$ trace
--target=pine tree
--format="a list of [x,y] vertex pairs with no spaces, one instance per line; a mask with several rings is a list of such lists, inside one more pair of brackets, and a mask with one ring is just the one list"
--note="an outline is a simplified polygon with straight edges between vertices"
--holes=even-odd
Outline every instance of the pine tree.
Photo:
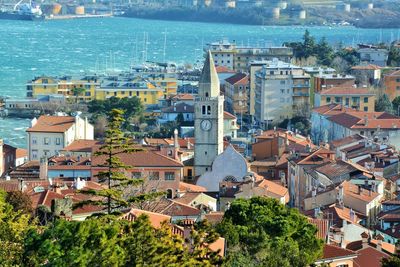
[[124,193],[128,187],[135,187],[144,183],[143,179],[127,177],[127,171],[134,168],[123,163],[118,155],[134,153],[140,151],[129,138],[125,137],[121,129],[122,126],[125,121],[123,117],[124,112],[117,109],[113,109],[108,116],[108,127],[105,133],[105,139],[104,143],[94,154],[94,156],[103,159],[103,163],[96,166],[107,169],[99,172],[96,176],[100,183],[106,184],[108,188],[101,190],[81,190],[80,192],[85,194],[92,195],[93,199],[80,202],[74,208],[89,205],[103,206],[108,214],[130,206],[134,203],[150,200],[161,195],[159,192],[144,193],[132,196],[125,196]]

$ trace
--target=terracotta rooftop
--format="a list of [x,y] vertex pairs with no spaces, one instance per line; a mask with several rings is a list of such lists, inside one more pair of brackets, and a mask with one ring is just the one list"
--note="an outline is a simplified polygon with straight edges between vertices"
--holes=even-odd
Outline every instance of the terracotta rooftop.
[[215,67],[218,74],[219,73],[234,73],[236,72],[232,70],[227,67],[223,66],[217,66]]
[[366,266],[371,267],[381,267],[381,262],[382,258],[387,258],[390,256],[389,255],[376,249],[369,246],[367,248],[361,249],[357,251],[358,255],[358,257],[354,259],[354,266],[357,267],[362,267]]
[[[119,154],[118,156],[124,164],[131,166],[135,168],[150,167],[171,167],[178,168],[183,167],[182,163],[169,157],[160,154],[156,152],[149,149],[132,153],[127,153]],[[105,160],[105,156],[92,156],[92,164],[93,168],[97,168],[97,166],[104,164]]]
[[154,212],[160,213],[166,215],[173,216],[171,217],[178,216],[200,216],[201,212],[199,209],[192,207],[188,205],[177,202],[173,200],[163,198],[163,199],[153,202],[155,203],[150,203],[144,208],[147,210],[151,209]]
[[[346,195],[352,196],[352,197],[360,200],[364,202],[367,204],[369,203],[378,197],[379,197],[379,193],[370,191],[362,188],[360,188],[356,185],[348,181],[345,181],[342,183],[343,187],[345,196]],[[360,193],[358,193],[358,190],[360,190]]]
[[224,119],[237,119],[235,118],[237,117],[232,114],[226,111],[224,111]]
[[168,224],[171,220],[171,216],[166,215],[154,212],[143,210],[133,208],[124,214],[121,218],[132,222],[136,220],[139,216],[143,215],[147,216],[151,224],[154,228],[161,228],[163,222],[168,222]]
[[28,151],[25,149],[17,148],[16,152],[16,156],[17,160],[19,158],[23,158],[28,156]]
[[190,205],[196,198],[202,194],[201,192],[185,192],[187,193],[182,193],[180,197],[177,197],[173,199],[175,201],[183,204]]
[[356,258],[358,254],[351,250],[343,248],[333,245],[328,244],[324,244],[323,251],[323,255],[322,260],[336,259],[335,260],[346,258]]
[[212,224],[216,224],[221,222],[223,218],[224,214],[223,212],[210,212],[212,213],[205,214],[204,217],[206,220]]
[[370,65],[362,65],[354,66],[350,69],[357,70],[378,70],[382,68],[378,66],[373,64],[368,64]]
[[247,85],[248,83],[248,75],[244,73],[237,73],[232,76],[228,77],[230,78],[225,79],[226,82],[232,85],[240,84],[241,85]]
[[375,94],[370,92],[369,90],[365,88],[361,88],[347,87],[348,88],[340,87],[335,87],[331,88],[323,90],[317,94],[324,95],[367,95],[374,96]]
[[329,104],[317,107],[314,108],[313,111],[322,115],[330,116],[342,113],[344,112],[355,111],[354,109],[347,107],[344,106],[339,104],[338,104],[333,103]]
[[338,147],[349,144],[351,143],[360,141],[365,139],[364,137],[358,134],[353,135],[349,136],[348,136],[344,138],[336,140],[331,141],[331,143],[334,147]]
[[400,117],[393,116],[384,112],[364,112],[358,111],[360,112],[346,112],[331,116],[327,119],[344,127],[354,129],[378,129],[376,128],[385,129],[390,129],[395,130],[400,128]]
[[329,229],[329,220],[327,219],[323,219],[313,218],[307,217],[308,221],[315,226],[318,230],[316,234],[318,238],[323,239],[321,240],[326,240],[328,235]]
[[36,123],[33,127],[27,129],[26,131],[29,132],[44,132],[63,133],[69,129],[75,122],[75,117],[67,116],[46,116],[42,115],[44,116],[40,116]]
[[205,192],[207,191],[206,188],[203,187],[198,185],[195,185],[183,182],[179,182],[179,191],[182,192]]
[[280,197],[284,197],[288,196],[288,189],[285,187],[281,185],[279,185],[271,181],[264,179],[256,186],[258,186],[266,189],[271,193]]
[[178,94],[176,95],[171,97],[171,99],[176,101],[189,100],[194,100],[194,96],[191,94]]
[[71,156],[66,156],[63,155],[59,156],[54,156],[48,159],[48,169],[51,170],[56,170],[63,169],[70,170],[68,169],[78,170],[76,169],[83,170],[90,170],[91,168],[91,159],[87,157]]
[[94,146],[99,144],[99,141],[95,140],[87,140],[81,139],[83,140],[76,140],[74,141],[69,145],[64,148],[63,151],[80,152],[91,152]]

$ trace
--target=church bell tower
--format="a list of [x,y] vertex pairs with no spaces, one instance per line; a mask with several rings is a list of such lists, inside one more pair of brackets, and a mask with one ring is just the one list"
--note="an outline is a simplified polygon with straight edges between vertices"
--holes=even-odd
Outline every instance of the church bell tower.
[[195,106],[195,156],[194,160],[195,170],[195,175],[197,176],[211,170],[212,163],[216,157],[218,155],[223,152],[223,112],[224,97],[220,95],[220,85],[219,80],[211,53],[212,52],[208,51],[202,72],[200,77],[198,95],[195,99],[194,108]]

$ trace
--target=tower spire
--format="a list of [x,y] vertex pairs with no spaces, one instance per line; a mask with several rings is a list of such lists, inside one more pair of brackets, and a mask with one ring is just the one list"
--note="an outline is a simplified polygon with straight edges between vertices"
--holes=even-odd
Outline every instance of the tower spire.
[[210,50],[208,50],[207,54],[202,71],[199,82],[199,95],[202,97],[215,97],[219,96],[220,92],[220,84],[217,72],[215,67],[213,58]]

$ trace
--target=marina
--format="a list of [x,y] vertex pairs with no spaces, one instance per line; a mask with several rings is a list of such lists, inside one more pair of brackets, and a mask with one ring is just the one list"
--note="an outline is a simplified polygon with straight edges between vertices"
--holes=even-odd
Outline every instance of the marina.
[[[48,20],[37,22],[14,20],[1,20],[2,26],[0,30],[0,59],[2,63],[2,70],[0,74],[0,97],[26,97],[26,82],[37,76],[44,75],[52,75],[56,76],[102,72],[114,70],[121,71],[129,69],[133,62],[141,62],[145,59],[156,62],[171,61],[181,64],[187,64],[192,65],[203,60],[203,45],[227,37],[239,44],[264,45],[280,45],[286,41],[300,41],[306,28],[298,26],[293,27],[255,26],[218,24],[132,19],[112,17],[106,19],[102,18],[67,20]],[[337,44],[342,41],[344,45],[354,45],[360,42],[369,43],[377,42],[382,35],[382,42],[390,42],[398,33],[398,29],[359,29],[352,27],[313,27],[308,29],[318,40],[324,36],[332,44]],[[29,124],[30,119],[1,118],[0,133],[6,141],[10,140],[13,145],[25,147],[25,132],[13,128],[26,128]]]

